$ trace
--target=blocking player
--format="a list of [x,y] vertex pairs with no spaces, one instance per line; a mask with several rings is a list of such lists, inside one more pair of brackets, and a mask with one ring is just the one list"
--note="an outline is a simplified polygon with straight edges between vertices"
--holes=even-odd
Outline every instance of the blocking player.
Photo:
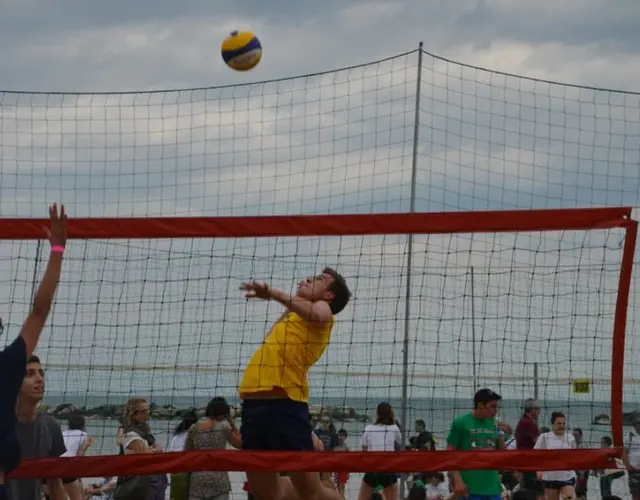
[[[310,431],[308,403],[309,396],[308,371],[321,357],[330,341],[331,332],[335,322],[334,316],[342,311],[349,301],[351,294],[343,277],[331,268],[325,268],[319,275],[305,279],[299,285],[295,295],[271,288],[264,283],[248,282],[241,287],[247,299],[275,300],[287,309],[275,323],[261,346],[254,354],[247,366],[238,392],[243,402],[241,433],[243,450],[313,451],[314,447]],[[335,490],[323,487],[318,472],[290,474],[291,482],[300,498],[318,500],[322,499],[341,500],[340,495]],[[246,472],[251,492],[261,500],[277,500],[287,493],[281,489],[278,473]]]
[[[2,384],[0,391],[0,500],[9,498],[4,479],[4,474],[11,472],[19,466],[21,457],[21,449],[18,437],[16,407],[18,396],[27,372],[27,359],[33,354],[49,314],[60,277],[64,250],[67,237],[66,223],[67,219],[63,205],[59,208],[55,204],[49,208],[49,227],[43,229],[51,244],[50,257],[41,283],[36,291],[32,308],[23,325],[18,337],[0,353],[0,380]],[[33,483],[33,492],[37,490],[39,484]],[[29,497],[23,495],[18,500],[28,500]]]

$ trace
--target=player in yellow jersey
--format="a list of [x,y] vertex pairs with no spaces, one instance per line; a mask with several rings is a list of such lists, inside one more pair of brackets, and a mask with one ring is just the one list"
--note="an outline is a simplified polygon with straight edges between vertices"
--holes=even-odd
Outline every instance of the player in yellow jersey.
[[[313,451],[314,447],[310,430],[308,403],[309,396],[308,371],[321,357],[330,341],[331,333],[335,321],[334,316],[342,311],[349,301],[351,294],[343,277],[331,268],[325,268],[319,275],[305,279],[299,285],[295,295],[271,288],[267,284],[253,282],[245,283],[242,287],[248,299],[276,300],[287,309],[273,326],[261,346],[254,354],[248,364],[239,387],[239,394],[243,401],[241,434],[243,450]],[[337,500],[341,498],[335,490],[324,487],[317,472],[291,474],[291,482],[300,498],[307,500],[317,500],[326,499]],[[259,500],[280,500],[285,492],[281,490],[278,473],[246,472],[250,490]]]

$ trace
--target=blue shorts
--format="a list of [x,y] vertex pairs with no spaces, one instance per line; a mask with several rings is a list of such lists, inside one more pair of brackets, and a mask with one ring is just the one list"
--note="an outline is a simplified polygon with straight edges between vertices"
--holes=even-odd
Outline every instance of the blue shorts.
[[502,500],[502,495],[500,494],[496,494],[498,495],[468,495],[465,500]]
[[310,424],[308,404],[287,399],[250,399],[244,401],[242,405],[242,422],[240,431],[242,438],[242,448],[248,450],[279,451],[313,451],[312,429]]

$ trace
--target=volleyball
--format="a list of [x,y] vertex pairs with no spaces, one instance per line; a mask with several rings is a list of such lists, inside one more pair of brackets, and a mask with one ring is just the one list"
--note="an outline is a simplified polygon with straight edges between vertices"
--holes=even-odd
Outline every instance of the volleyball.
[[260,41],[252,32],[244,31],[245,32],[234,31],[222,42],[221,52],[224,62],[231,68],[238,71],[247,71],[253,68],[260,62],[262,55],[262,47]]

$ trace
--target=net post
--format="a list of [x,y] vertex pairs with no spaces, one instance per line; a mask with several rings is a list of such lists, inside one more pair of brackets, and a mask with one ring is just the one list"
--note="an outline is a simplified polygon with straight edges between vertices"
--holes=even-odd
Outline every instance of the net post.
[[[407,268],[405,299],[403,351],[402,390],[402,412],[401,417],[402,433],[402,450],[406,450],[407,437],[408,407],[409,344],[411,304],[411,278],[413,250],[413,234],[409,233],[407,237]],[[416,93],[414,116],[414,123],[412,153],[412,161],[409,211],[414,214],[416,202],[417,170],[420,117],[420,106],[423,54],[423,42],[420,41],[418,51]],[[400,484],[400,498],[404,498],[405,486],[405,479],[403,475]]]
[[638,221],[629,219],[626,225],[626,230],[615,311],[615,316],[613,330],[611,376],[611,423],[614,446],[621,448],[623,444],[623,403],[624,365],[626,325],[632,273],[638,229]]
[[42,240],[38,238],[37,242],[36,251],[34,262],[34,269],[32,277],[31,290],[31,303],[33,304],[35,297],[36,289],[38,282],[38,275],[39,265],[41,257],[42,245]]
[[471,317],[472,350],[472,366],[473,384],[474,394],[478,388],[476,348],[476,333],[475,310],[475,299],[474,295],[475,291],[474,267],[470,265],[470,305],[471,309],[470,313]]

